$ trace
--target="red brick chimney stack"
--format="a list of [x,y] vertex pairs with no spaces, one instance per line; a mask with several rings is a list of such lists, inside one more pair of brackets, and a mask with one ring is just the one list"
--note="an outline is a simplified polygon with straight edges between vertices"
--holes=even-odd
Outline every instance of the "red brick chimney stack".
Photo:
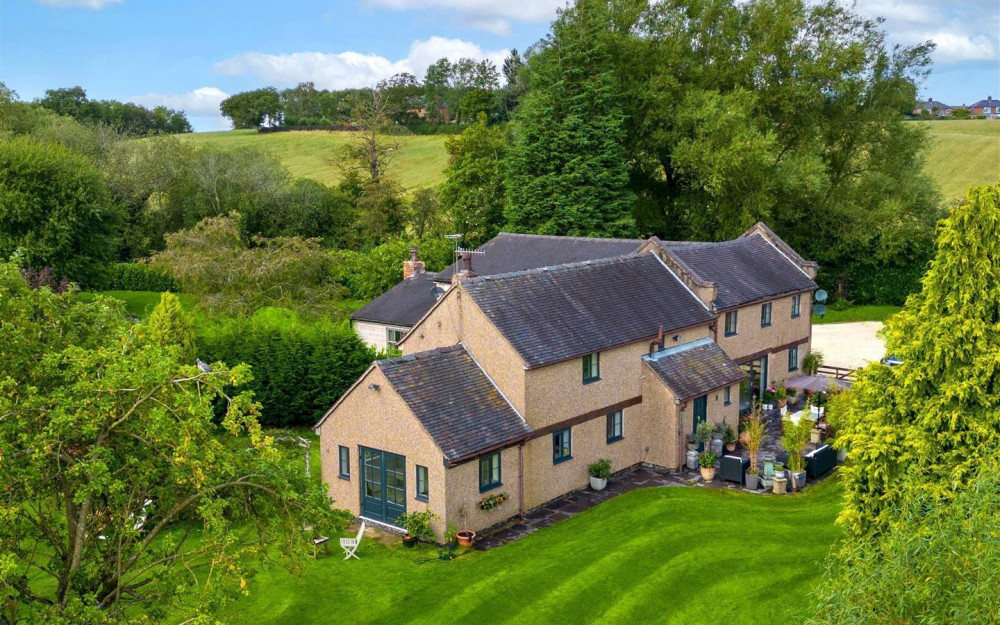
[[453,278],[452,283],[455,284],[458,280],[475,277],[478,275],[472,268],[472,254],[468,253],[462,253],[460,256],[461,268],[457,273],[453,274]]
[[410,248],[410,259],[403,262],[403,280],[408,279],[417,274],[424,273],[426,264],[418,259],[418,248],[415,246]]

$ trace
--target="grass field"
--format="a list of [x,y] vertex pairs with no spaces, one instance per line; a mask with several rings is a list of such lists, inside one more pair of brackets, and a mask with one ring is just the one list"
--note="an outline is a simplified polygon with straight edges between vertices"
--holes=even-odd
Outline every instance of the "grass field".
[[875,321],[884,322],[891,316],[901,310],[900,306],[882,305],[860,305],[841,310],[828,309],[826,313],[822,318],[816,315],[811,316],[813,324],[826,324],[865,321]]
[[926,157],[926,170],[937,183],[944,199],[949,202],[963,198],[967,189],[974,185],[997,182],[1000,171],[1000,120],[955,120],[951,121],[938,121],[916,122],[927,130],[930,138],[930,145]]
[[334,539],[330,555],[308,562],[299,578],[276,568],[259,575],[249,585],[250,596],[235,603],[220,617],[227,622],[242,624],[355,622],[359,623],[661,623],[692,624],[725,622],[755,624],[802,622],[811,610],[810,588],[821,579],[824,557],[841,534],[834,523],[843,490],[833,477],[797,496],[776,497],[713,489],[677,487],[635,490],[516,542],[487,552],[468,552],[449,562],[438,560],[436,550],[428,545],[405,551],[394,538],[389,546],[367,538],[359,549],[360,560],[344,561]]
[[[237,130],[233,131],[181,135],[185,140],[200,145],[213,145],[221,147],[257,146],[266,149],[276,154],[295,177],[305,177],[329,184],[334,184],[340,180],[341,173],[336,164],[340,159],[340,149],[351,141],[352,132],[298,131],[259,134],[253,130]],[[444,181],[444,170],[447,164],[448,156],[443,145],[448,137],[443,135],[390,137],[390,140],[398,142],[399,148],[389,165],[389,171],[408,191],[424,187],[434,187]]]

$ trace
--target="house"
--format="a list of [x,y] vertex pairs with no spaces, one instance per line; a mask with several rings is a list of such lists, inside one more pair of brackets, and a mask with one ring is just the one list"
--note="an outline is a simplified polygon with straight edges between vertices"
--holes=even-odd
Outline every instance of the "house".
[[972,116],[984,116],[992,118],[995,117],[1000,116],[1000,100],[993,100],[991,95],[987,99],[978,101],[968,107]]
[[645,241],[638,239],[606,239],[505,233],[501,233],[477,249],[474,258],[466,258],[436,274],[424,272],[424,263],[418,260],[418,250],[411,248],[411,256],[403,265],[403,280],[398,284],[351,315],[351,322],[361,339],[371,346],[381,350],[396,344],[407,331],[430,309],[441,295],[451,287],[464,262],[465,276],[498,274],[623,255],[637,250]]
[[924,111],[931,116],[940,117],[947,117],[952,115],[954,108],[941,102],[929,98],[929,100],[917,102],[913,110],[913,115],[920,116]]
[[483,276],[459,277],[397,343],[404,356],[375,362],[314,427],[320,438],[323,475],[335,504],[373,522],[393,525],[402,512],[428,508],[438,516],[433,527],[440,536],[448,523],[476,531],[496,525],[588,484],[587,464],[609,457],[616,471],[642,464],[677,469],[684,461],[684,439],[702,420],[737,426],[741,401],[759,393],[764,383],[791,377],[810,347],[809,305],[816,269],[761,223],[734,240],[716,243],[677,243],[651,239],[627,254]]

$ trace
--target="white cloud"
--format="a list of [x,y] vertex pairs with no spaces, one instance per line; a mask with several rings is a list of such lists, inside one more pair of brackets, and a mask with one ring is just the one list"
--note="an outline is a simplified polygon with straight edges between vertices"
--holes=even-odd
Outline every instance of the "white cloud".
[[250,75],[276,86],[292,85],[305,81],[313,81],[318,88],[341,89],[353,87],[372,86],[380,80],[401,72],[408,72],[422,79],[428,66],[443,57],[455,60],[462,57],[491,60],[499,67],[507,54],[506,50],[486,51],[476,44],[458,39],[451,39],[436,36],[412,43],[407,57],[394,61],[382,56],[349,51],[336,53],[314,52],[298,52],[282,54],[268,54],[256,52],[247,52],[216,63],[214,69],[217,73],[227,75]]
[[905,45],[911,45],[930,40],[937,45],[932,57],[937,64],[947,64],[971,61],[994,61],[1000,59],[1000,41],[997,36],[996,26],[1000,21],[1000,4],[995,1],[963,0],[954,0],[944,3],[933,0],[858,0],[856,7],[861,14],[871,17],[881,16],[886,19],[884,26],[891,41]]
[[471,27],[503,35],[510,34],[510,21],[529,23],[542,23],[551,21],[556,16],[556,9],[566,5],[566,0],[368,0],[368,4],[400,11],[429,9],[443,11],[457,18],[459,22]]
[[220,116],[219,104],[230,95],[215,87],[202,87],[182,94],[172,94],[150,93],[131,97],[127,100],[147,107],[154,107],[162,105],[174,109],[182,110],[189,116]]
[[122,0],[35,0],[41,4],[54,7],[63,8],[85,8],[95,10],[100,10],[106,6],[122,2]]

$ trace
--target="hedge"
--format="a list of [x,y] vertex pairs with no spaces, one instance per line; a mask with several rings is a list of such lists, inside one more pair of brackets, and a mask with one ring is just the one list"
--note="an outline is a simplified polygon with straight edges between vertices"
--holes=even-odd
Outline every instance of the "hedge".
[[171,276],[161,271],[157,271],[145,263],[137,262],[130,263],[114,263],[110,266],[103,284],[99,285],[99,290],[143,291],[162,292],[166,291],[178,292],[178,286]]
[[845,271],[847,298],[855,304],[873,304],[903,306],[909,295],[918,292],[921,287],[920,281],[928,269],[929,261],[925,260],[899,267],[889,266],[874,266],[859,264],[849,266]]
[[376,356],[375,351],[367,347],[348,324],[323,322],[308,325],[295,320],[283,323],[268,319],[252,318],[231,320],[212,327],[199,338],[199,357],[208,362],[222,361],[228,365],[244,362],[252,366],[253,379],[247,387],[262,404],[261,424],[282,427],[314,425],[333,404],[367,368]]

